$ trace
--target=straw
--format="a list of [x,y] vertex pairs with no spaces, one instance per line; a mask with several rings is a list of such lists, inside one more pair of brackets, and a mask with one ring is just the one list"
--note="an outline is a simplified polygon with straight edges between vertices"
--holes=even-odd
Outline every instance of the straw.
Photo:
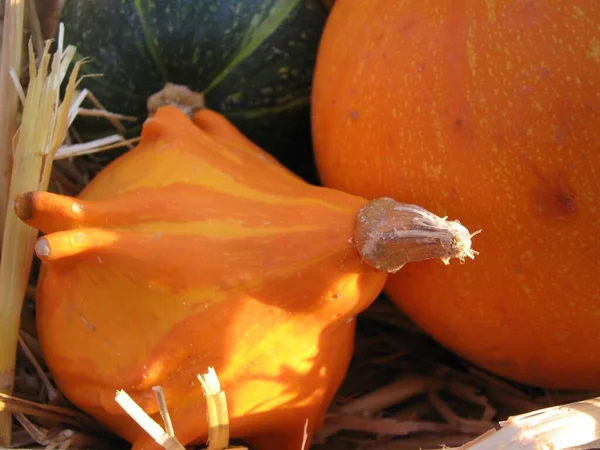
[[[0,155],[0,245],[4,233],[5,219],[8,203],[8,195],[10,183],[10,175],[12,167],[12,142],[16,129],[17,115],[19,98],[11,74],[11,70],[19,73],[21,69],[23,44],[23,32],[25,8],[24,0],[5,0],[2,42],[2,52],[0,62],[0,106],[0,144],[1,148]],[[0,425],[0,443],[3,435],[2,428]]]
[[167,432],[142,409],[125,391],[119,390],[115,398],[117,402],[140,427],[156,441],[160,445],[167,450],[185,450],[184,446],[177,440],[175,436],[171,435]]
[[[46,190],[49,182],[54,154],[65,139],[69,125],[69,114],[77,85],[77,79],[81,62],[76,63],[68,81],[62,103],[59,96],[61,85],[75,55],[75,46],[63,47],[64,26],[59,31],[58,47],[56,53],[51,57],[50,50],[51,41],[45,44],[38,69],[32,42],[29,42],[29,83],[22,113],[21,124],[15,137],[13,166],[9,194],[9,200],[24,192]],[[6,216],[0,268],[0,393],[9,394],[13,391],[15,363],[21,311],[33,257],[33,248],[38,231],[21,222],[9,207]],[[1,411],[0,416],[0,444],[6,445],[10,442],[11,430],[11,420],[9,412]]]

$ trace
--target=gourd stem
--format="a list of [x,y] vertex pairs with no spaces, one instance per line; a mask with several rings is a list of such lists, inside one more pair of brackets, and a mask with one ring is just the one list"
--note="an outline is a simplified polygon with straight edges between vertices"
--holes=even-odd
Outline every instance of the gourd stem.
[[192,118],[196,111],[205,107],[205,98],[203,93],[194,92],[186,86],[168,82],[162,89],[149,97],[147,101],[147,108],[150,116],[154,115],[157,110],[162,106],[169,105],[173,105],[177,107]]
[[378,198],[367,203],[358,213],[354,244],[365,262],[376,269],[384,272],[393,273],[399,270],[407,263],[431,259],[440,259],[447,265],[452,257],[464,262],[466,257],[473,259],[477,252],[471,248],[471,238],[480,232],[472,233],[457,221],[449,221],[419,206],[401,203],[389,198]]

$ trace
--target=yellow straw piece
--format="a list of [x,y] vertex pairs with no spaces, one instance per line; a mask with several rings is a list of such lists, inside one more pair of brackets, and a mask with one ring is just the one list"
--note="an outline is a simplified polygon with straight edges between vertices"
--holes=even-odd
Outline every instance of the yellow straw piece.
[[[10,204],[20,194],[31,191],[47,190],[49,182],[54,154],[65,140],[69,125],[69,112],[74,101],[78,80],[78,75],[81,62],[75,64],[69,78],[62,103],[60,99],[60,89],[75,55],[75,46],[63,47],[64,28],[61,24],[56,52],[51,56],[50,49],[51,42],[46,42],[37,68],[32,42],[29,42],[29,82],[22,113],[21,123],[14,139],[14,159],[9,194],[9,207],[7,208],[0,266],[0,393],[9,394],[13,391],[15,365],[21,310],[30,272],[37,231],[26,225],[17,217]],[[11,416],[6,410],[0,413],[0,446],[8,446],[11,439]]]
[[[17,115],[19,103],[18,92],[14,84],[11,71],[20,72],[22,63],[25,4],[24,0],[5,0],[2,42],[2,51],[0,63],[0,110],[0,245],[4,234],[5,219],[8,203],[8,196],[13,159],[12,148],[13,137],[17,127]],[[3,441],[3,432],[0,426],[0,445]]]

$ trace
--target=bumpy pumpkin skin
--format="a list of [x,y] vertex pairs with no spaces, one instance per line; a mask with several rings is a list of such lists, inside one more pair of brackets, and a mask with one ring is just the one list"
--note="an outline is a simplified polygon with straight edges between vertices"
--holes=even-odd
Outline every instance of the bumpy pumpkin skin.
[[600,45],[597,30],[600,25],[600,3],[593,0],[552,0],[543,2],[503,1],[499,2],[415,0],[401,2],[336,0],[319,49],[313,94],[313,127],[317,163],[324,185],[371,198],[387,195],[400,201],[420,204],[438,215],[457,216],[471,230],[483,229],[476,245],[481,254],[471,265],[443,267],[438,261],[409,266],[389,279],[386,289],[398,305],[431,335],[464,357],[496,373],[522,381],[555,388],[600,388],[600,255],[598,208],[600,201],[600,99],[597,92],[600,75]]
[[[345,373],[353,349],[354,316],[374,300],[383,287],[386,275],[364,265],[350,241],[357,211],[367,202],[361,198],[306,184],[246,139],[222,116],[206,109],[195,115],[197,126],[175,107],[165,106],[145,123],[140,144],[98,174],[72,206],[68,198],[55,197],[67,206],[60,215],[45,214],[31,223],[46,232],[52,255],[43,265],[37,293],[38,328],[43,354],[60,388],[69,399],[135,445],[135,449],[157,448],[140,428],[126,416],[114,400],[116,389],[124,389],[148,412],[158,417],[151,386],[160,385],[164,388],[178,439],[184,444],[206,440],[206,417],[203,393],[195,376],[214,366],[228,400],[232,437],[244,438],[258,449],[300,448],[305,428],[311,438]],[[65,239],[71,243],[61,248],[59,240]],[[73,230],[80,232],[73,241]]]

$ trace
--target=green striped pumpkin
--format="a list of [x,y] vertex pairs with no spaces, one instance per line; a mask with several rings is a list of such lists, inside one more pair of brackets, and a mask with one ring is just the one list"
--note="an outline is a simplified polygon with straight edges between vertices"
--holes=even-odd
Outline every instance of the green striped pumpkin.
[[[148,96],[160,90],[166,82],[185,85],[191,89],[205,94],[208,107],[223,113],[247,136],[302,176],[315,180],[310,131],[309,103],[313,71],[318,44],[327,13],[322,3],[317,0],[67,0],[62,16],[66,31],[66,42],[77,46],[80,55],[91,58],[83,70],[89,74],[102,74],[102,77],[86,78],[81,86],[89,88],[109,111],[138,117],[129,134],[139,133],[141,124],[147,116],[146,103]],[[105,133],[111,128],[104,119],[78,118],[76,128],[90,138]]]

